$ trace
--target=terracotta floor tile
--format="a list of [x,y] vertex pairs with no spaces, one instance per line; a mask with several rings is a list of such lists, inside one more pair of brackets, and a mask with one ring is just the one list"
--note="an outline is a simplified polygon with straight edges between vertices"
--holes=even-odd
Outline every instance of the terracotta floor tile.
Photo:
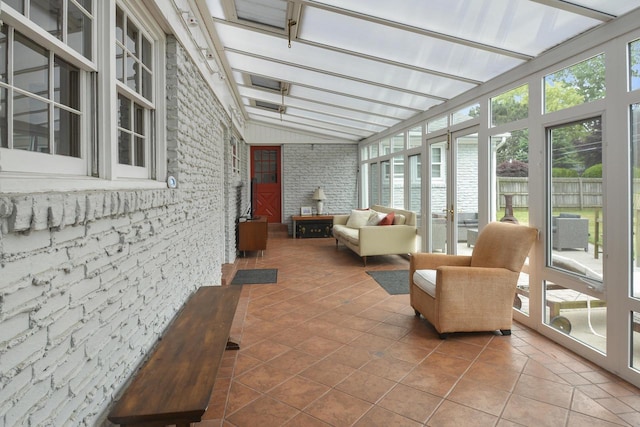
[[414,388],[442,397],[446,396],[453,387],[457,381],[458,377],[449,375],[442,372],[434,371],[427,371],[415,369],[402,379],[401,383]]
[[527,375],[522,375],[516,385],[513,392],[519,395],[565,408],[569,408],[571,404],[574,389],[570,386]]
[[304,413],[300,413],[292,419],[282,426],[285,427],[331,427],[331,425],[320,420],[316,418]]
[[268,341],[263,341],[242,349],[239,351],[243,354],[253,357],[262,361],[266,361],[274,358],[290,350],[290,347],[285,345],[273,342],[270,340],[266,340]]
[[256,420],[259,420],[260,427],[280,427],[300,412],[292,407],[268,397],[262,397],[247,405],[228,417],[229,422],[238,427],[254,427],[257,425]]
[[291,406],[301,410],[330,390],[331,389],[327,386],[303,377],[297,376],[286,381],[275,388],[268,393],[270,396]]
[[358,369],[377,357],[370,351],[366,349],[345,345],[340,348],[326,357],[325,360],[349,366],[355,369]]
[[380,407],[374,407],[361,418],[353,427],[389,427],[391,426],[396,427],[421,427],[423,424],[402,416],[396,413],[392,412]]
[[447,339],[437,348],[437,352],[440,353],[457,358],[469,360],[474,360],[483,351],[483,347],[477,345],[471,344],[457,340]]
[[472,426],[477,427],[490,426],[494,426],[498,417],[449,401],[445,401],[436,411],[434,415],[429,419],[426,425],[436,427],[447,427]]
[[296,373],[289,372],[267,365],[263,364],[237,377],[237,381],[258,391],[265,392],[280,384],[289,378],[290,378]]
[[375,358],[370,361],[361,368],[362,371],[386,378],[393,381],[399,381],[409,373],[416,365],[412,363],[396,359],[390,356],[386,356],[386,351],[383,357]]
[[426,371],[430,371],[446,373],[446,374],[458,377],[462,375],[469,367],[472,363],[467,359],[459,358],[445,354],[439,352],[439,347],[421,362],[417,368]]
[[457,383],[451,392],[447,397],[447,399],[478,410],[494,415],[499,416],[504,408],[511,393],[477,382],[463,379]]
[[333,390],[310,405],[304,412],[333,426],[349,426],[353,424],[371,408],[372,404],[337,390]]
[[232,414],[249,403],[261,397],[263,394],[235,381],[232,382],[227,400],[226,415]]
[[385,408],[393,412],[415,421],[423,423],[430,417],[441,402],[442,398],[399,383],[379,401],[378,406]]
[[363,348],[375,352],[382,352],[392,345],[394,344],[394,340],[379,336],[368,333],[364,333],[349,343],[352,346]]
[[510,369],[506,369],[497,365],[484,362],[474,362],[464,375],[464,378],[483,383],[490,386],[506,391],[512,391],[520,376],[519,372]]
[[610,422],[623,424],[622,420],[618,416],[605,406],[604,406],[597,400],[592,399],[580,391],[576,390],[573,396],[571,406],[571,410],[591,417]]
[[337,341],[328,339],[323,337],[315,336],[311,336],[306,340],[295,346],[298,349],[314,356],[323,357],[335,351],[339,348],[343,346],[343,344]]
[[567,409],[521,396],[516,395],[512,395],[504,410],[502,417],[515,422],[524,423],[531,426],[550,427],[565,426],[569,412]]
[[386,323],[381,323],[369,330],[368,333],[379,336],[396,340],[400,339],[404,336],[409,332],[409,328],[394,325]]
[[394,386],[396,385],[396,382],[383,378],[379,376],[360,371],[356,371],[334,387],[336,389],[342,391],[348,394],[368,402],[375,403]]
[[303,371],[299,374],[302,376],[332,387],[341,382],[354,372],[354,368],[327,360],[322,360]]
[[582,427],[586,426],[593,427],[620,427],[621,424],[613,423],[588,416],[583,414],[573,412],[569,414],[569,418],[566,427]]
[[292,349],[274,358],[267,362],[268,365],[277,369],[291,373],[296,374],[301,371],[318,362],[319,358],[296,349]]

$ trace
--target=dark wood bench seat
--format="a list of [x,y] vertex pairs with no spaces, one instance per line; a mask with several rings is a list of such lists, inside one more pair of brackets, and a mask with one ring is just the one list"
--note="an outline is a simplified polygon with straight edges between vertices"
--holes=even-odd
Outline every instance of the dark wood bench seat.
[[224,352],[228,345],[237,349],[237,345],[229,341],[230,330],[242,287],[242,285],[202,287],[195,291],[170,325],[151,356],[142,367],[108,415],[111,422],[125,426],[162,426],[174,424],[179,427],[188,426],[192,422],[199,422],[208,406],[216,377]]

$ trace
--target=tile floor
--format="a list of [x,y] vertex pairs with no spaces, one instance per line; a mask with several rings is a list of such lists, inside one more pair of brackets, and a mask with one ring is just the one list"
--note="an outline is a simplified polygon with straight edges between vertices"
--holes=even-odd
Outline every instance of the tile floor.
[[408,261],[399,256],[371,257],[365,269],[360,259],[344,247],[336,248],[334,239],[290,239],[281,226],[270,226],[268,246],[262,258],[251,252],[226,269],[229,282],[235,269],[256,268],[278,268],[278,284],[244,285],[231,336],[240,341],[241,350],[227,352],[217,379],[209,408],[199,426],[249,427],[290,426],[535,426],[640,426],[640,390],[521,325],[513,324],[513,335],[505,337],[489,333],[453,335],[443,342],[424,319],[415,317],[407,295],[389,296],[365,271],[375,269],[408,269]]

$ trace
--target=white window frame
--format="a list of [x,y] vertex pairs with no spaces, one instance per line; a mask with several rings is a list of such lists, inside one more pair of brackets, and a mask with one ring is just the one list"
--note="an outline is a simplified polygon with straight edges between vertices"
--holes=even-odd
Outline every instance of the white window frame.
[[[14,187],[9,180],[40,176],[44,174],[86,176],[90,170],[90,161],[89,157],[91,140],[90,129],[91,118],[89,113],[90,107],[91,91],[88,83],[90,73],[97,70],[95,63],[90,61],[71,47],[50,34],[14,9],[0,3],[3,23],[9,26],[48,51],[50,56],[55,55],[66,61],[80,70],[79,80],[80,96],[79,104],[80,116],[80,158],[44,153],[33,152],[16,149],[0,148],[0,177],[7,180],[0,188],[0,192],[11,191]],[[13,117],[9,116],[8,121],[8,136],[13,134]],[[8,61],[7,76],[13,76],[13,61]],[[95,43],[95,26],[92,26],[92,43]],[[49,109],[54,104],[53,100],[43,100],[49,104]],[[13,36],[11,31],[8,44],[13,44]],[[53,76],[50,72],[49,85],[53,85]],[[8,94],[8,103],[12,103],[12,96]]]

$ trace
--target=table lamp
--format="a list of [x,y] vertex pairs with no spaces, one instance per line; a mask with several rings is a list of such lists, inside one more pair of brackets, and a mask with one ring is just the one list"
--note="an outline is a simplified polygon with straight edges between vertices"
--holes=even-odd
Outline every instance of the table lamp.
[[326,200],[326,196],[322,188],[318,187],[315,191],[313,195],[312,199],[317,201],[317,214],[322,216],[323,212],[323,201]]

